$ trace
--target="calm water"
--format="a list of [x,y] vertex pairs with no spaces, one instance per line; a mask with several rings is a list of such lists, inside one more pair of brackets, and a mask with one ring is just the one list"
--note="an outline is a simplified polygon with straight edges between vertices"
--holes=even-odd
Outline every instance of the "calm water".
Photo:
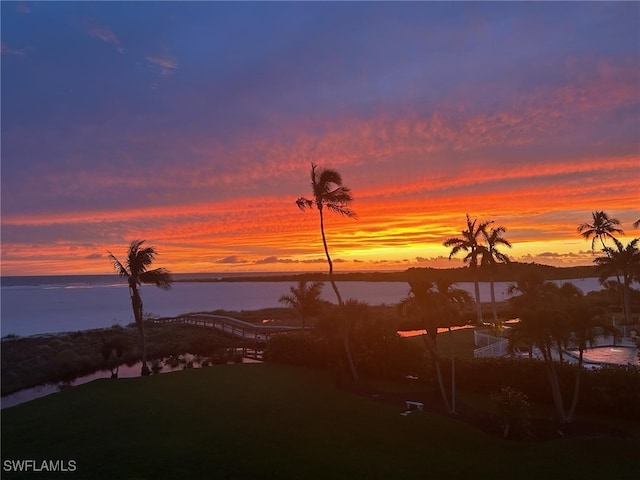
[[[133,319],[127,286],[115,275],[101,276],[15,277],[3,277],[1,286],[0,323],[0,334],[4,336],[9,334],[24,335],[82,330],[130,324]],[[251,310],[280,306],[278,298],[289,291],[294,282],[176,282],[171,290],[165,291],[150,286],[142,287],[141,293],[144,304],[144,311],[158,316],[173,316],[185,313],[220,309],[229,310]],[[408,295],[409,287],[405,282],[337,282],[344,299],[353,298],[373,305],[395,304]],[[601,288],[596,278],[570,280],[585,293]],[[508,282],[495,282],[496,300],[505,300]],[[335,297],[328,282],[324,287],[322,298],[335,303]],[[489,283],[481,283],[481,300],[490,301]],[[473,294],[473,282],[462,282],[456,285]]]
[[[76,378],[72,381],[67,383],[63,382],[45,384],[36,387],[25,389],[3,397],[0,400],[0,409],[8,408],[32,400],[58,392],[63,388],[75,387],[98,379],[111,379],[111,370],[101,370],[90,374]],[[193,361],[191,368],[199,368],[202,366],[192,354],[184,354],[179,357],[182,361],[177,365],[172,366],[164,358],[161,362],[162,368],[159,373],[164,374],[183,370],[187,361]],[[140,377],[141,365],[141,361],[131,365],[120,365],[118,372],[118,379]],[[247,358],[243,358],[241,363],[255,363],[258,361]]]

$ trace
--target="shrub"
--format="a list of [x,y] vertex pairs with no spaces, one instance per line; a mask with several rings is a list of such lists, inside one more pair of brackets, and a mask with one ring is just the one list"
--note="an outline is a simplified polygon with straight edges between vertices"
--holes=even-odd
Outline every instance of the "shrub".
[[330,364],[330,359],[328,353],[327,343],[317,336],[307,332],[287,332],[271,335],[266,347],[264,354],[264,359],[268,361],[317,367],[328,367]]
[[418,375],[424,371],[423,360],[423,349],[415,343],[409,342],[395,334],[388,336],[382,336],[376,339],[361,343],[355,351],[357,366],[359,372],[373,376],[390,379],[404,378],[408,375]]
[[[551,402],[552,397],[544,362],[536,360],[503,357],[462,360],[456,362],[456,381],[459,388],[466,391],[483,394],[488,394],[508,386],[523,392],[531,402],[547,404]],[[640,367],[632,366],[619,366],[611,365],[592,370],[585,369],[582,373],[582,381],[578,407],[578,411],[595,413],[631,419],[640,420]],[[562,396],[568,406],[572,397],[577,366],[567,363],[555,364],[560,383]],[[443,361],[441,365],[444,377],[450,373],[448,363]]]
[[530,422],[530,411],[531,405],[526,395],[522,392],[509,386],[506,386],[497,391],[492,392],[490,395],[491,400],[495,403],[504,424],[503,437],[508,437],[511,427],[521,434],[528,434]]

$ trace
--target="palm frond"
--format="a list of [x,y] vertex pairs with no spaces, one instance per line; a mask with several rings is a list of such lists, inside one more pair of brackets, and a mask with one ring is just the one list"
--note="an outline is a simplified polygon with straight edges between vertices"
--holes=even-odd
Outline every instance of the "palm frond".
[[164,268],[158,268],[152,270],[146,271],[140,274],[138,278],[140,284],[145,284],[154,285],[162,289],[166,290],[170,289],[173,281],[169,271]]
[[578,226],[577,230],[585,240],[589,240],[592,236],[591,248],[594,249],[596,239],[610,238],[615,240],[614,234],[624,234],[623,230],[616,226],[621,224],[619,219],[609,217],[607,213],[603,211],[594,211],[592,214],[592,224],[586,222]]
[[326,203],[325,206],[328,210],[339,215],[344,216],[351,218],[357,218],[356,214],[352,210],[345,206],[341,204],[330,203]]
[[311,200],[307,199],[303,197],[301,197],[296,200],[296,204],[301,210],[305,210],[307,208],[312,208],[314,202]]
[[334,185],[337,187],[341,187],[343,182],[341,174],[337,170],[329,168],[325,168],[320,170],[318,177],[317,185],[321,187],[322,193],[326,193],[330,191]]
[[279,297],[278,302],[292,307],[297,305],[298,304],[297,300],[294,295],[284,294]]
[[127,259],[127,266],[131,276],[136,278],[147,269],[148,265],[152,264],[155,253],[155,249],[151,247],[140,248],[145,241],[146,240],[135,240],[131,242],[128,252]]
[[338,203],[342,203],[347,204],[353,201],[353,195],[348,187],[344,186],[340,186],[331,191],[327,192],[323,197],[323,201],[327,202]]
[[109,251],[108,250],[108,255],[111,260],[113,264],[115,269],[120,277],[125,278],[129,278],[129,273],[123,264]]

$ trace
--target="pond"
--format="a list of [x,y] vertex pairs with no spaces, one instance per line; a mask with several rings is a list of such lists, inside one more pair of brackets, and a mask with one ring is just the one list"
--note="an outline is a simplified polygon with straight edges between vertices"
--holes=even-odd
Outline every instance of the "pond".
[[[69,382],[56,382],[42,385],[22,390],[0,398],[0,408],[4,409],[61,391],[61,390],[90,382],[94,380],[106,378],[111,378],[111,370],[101,370],[90,374],[79,377]],[[158,364],[162,367],[156,374],[165,373],[169,373],[190,368],[199,368],[212,365],[207,359],[189,354],[169,357],[160,360]],[[134,378],[140,376],[141,368],[141,361],[132,365],[120,365],[118,372],[118,378]],[[241,357],[241,363],[253,363],[258,361],[249,358]],[[149,361],[148,364],[151,368],[154,362]]]

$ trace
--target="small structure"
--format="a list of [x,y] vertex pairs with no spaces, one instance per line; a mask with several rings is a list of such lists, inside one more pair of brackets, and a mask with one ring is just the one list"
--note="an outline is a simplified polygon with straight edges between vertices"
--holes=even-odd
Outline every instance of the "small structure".
[[400,414],[403,416],[407,416],[414,411],[423,411],[424,405],[422,402],[412,401],[407,400],[406,402],[405,400],[406,410]]

